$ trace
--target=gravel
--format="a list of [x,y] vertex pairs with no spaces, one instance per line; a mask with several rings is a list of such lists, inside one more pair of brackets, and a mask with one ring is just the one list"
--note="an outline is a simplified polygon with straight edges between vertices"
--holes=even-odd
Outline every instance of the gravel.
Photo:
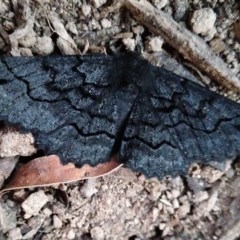
[[[88,180],[66,185],[61,189],[50,187],[21,190],[3,196],[0,207],[0,239],[7,239],[119,239],[186,239],[220,239],[224,235],[231,239],[237,238],[239,232],[236,224],[240,219],[239,201],[240,197],[240,164],[238,159],[221,170],[208,166],[203,166],[196,164],[190,167],[188,176],[175,178],[167,177],[161,181],[157,179],[147,179],[138,173],[134,173],[124,167],[112,174],[93,180]],[[57,53],[68,54],[118,52],[127,49],[140,52],[153,62],[158,62],[168,68],[173,64],[172,70],[181,69],[180,73],[190,75],[189,71],[180,64],[186,61],[178,58],[178,54],[157,36],[150,32],[136,21],[127,11],[118,9],[121,1],[92,0],[88,1],[30,1],[27,5],[27,22],[23,15],[20,22],[16,21],[18,14],[12,7],[9,0],[2,0],[0,4],[0,22],[4,29],[9,34],[13,45],[12,55],[47,55],[51,53]],[[184,27],[188,28],[204,39],[209,45],[228,65],[240,77],[239,51],[240,47],[239,20],[239,2],[232,0],[227,1],[217,0],[212,1],[206,0],[151,0],[155,6],[169,14]],[[0,135],[0,153],[2,157],[17,154],[32,155],[35,151],[32,136],[27,134],[21,134],[15,131],[3,131]],[[208,83],[210,88],[227,95],[236,100],[240,99],[238,95],[230,94],[209,79]],[[192,67],[191,71],[199,79],[203,78]],[[0,50],[4,49],[4,41],[0,38]]]

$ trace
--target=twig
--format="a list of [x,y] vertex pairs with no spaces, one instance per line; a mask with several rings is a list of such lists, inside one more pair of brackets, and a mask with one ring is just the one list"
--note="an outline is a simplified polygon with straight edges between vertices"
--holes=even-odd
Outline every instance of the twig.
[[81,54],[81,53],[74,41],[68,33],[58,17],[57,16],[53,14],[49,14],[47,17],[48,24],[50,20],[51,24],[49,24],[49,26],[53,25],[54,29],[54,31],[52,27],[50,27],[54,32],[58,34],[59,38],[57,40],[57,44],[59,48],[62,53],[68,55]]
[[149,28],[149,30],[161,36],[165,41],[179,52],[188,60],[197,66],[200,70],[204,72],[210,77],[217,82],[223,86],[231,90],[240,92],[240,81],[228,67],[222,59],[214,54],[205,42],[199,37],[195,35],[188,30],[181,26],[176,22],[167,14],[162,11],[155,8],[149,3],[143,0],[138,1],[134,0],[125,0],[125,6],[139,22]]

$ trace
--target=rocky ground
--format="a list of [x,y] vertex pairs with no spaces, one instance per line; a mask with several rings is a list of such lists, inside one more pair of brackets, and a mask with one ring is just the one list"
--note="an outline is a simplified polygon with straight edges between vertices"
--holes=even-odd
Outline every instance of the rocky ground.
[[[0,209],[0,222],[1,226],[0,239],[137,239],[213,239],[235,239],[240,236],[240,162],[238,158],[234,161],[227,161],[225,166],[221,170],[208,166],[192,165],[187,176],[179,176],[175,178],[167,177],[161,181],[156,179],[147,179],[139,173],[134,173],[123,167],[112,173],[103,177],[90,179],[68,184],[61,184],[57,186],[33,188],[9,192],[2,197]],[[188,62],[160,36],[155,34],[135,19],[126,8],[121,8],[122,1],[93,0],[89,1],[79,0],[69,1],[65,0],[57,1],[46,0],[42,1],[15,1],[1,0],[0,5],[0,22],[3,30],[0,40],[0,52],[11,50],[11,55],[48,55],[54,53],[60,54],[113,53],[129,50],[139,52],[145,57],[156,64],[165,66],[195,81],[200,81],[212,89],[239,101],[239,94],[235,94],[233,90],[224,88],[199,71],[198,67]],[[152,5],[165,12],[181,25],[203,38],[212,50],[223,59],[236,76],[240,79],[239,51],[240,47],[240,25],[239,21],[240,7],[236,0],[151,0]],[[31,144],[33,140],[22,141],[18,134],[14,133],[10,138],[15,141],[18,150],[4,146],[3,136],[7,132],[3,129],[1,133],[1,161],[6,157],[18,155],[19,151],[25,155],[31,155],[34,151]],[[3,174],[0,170],[0,182],[4,180]],[[11,44],[11,49],[8,49],[8,40]]]

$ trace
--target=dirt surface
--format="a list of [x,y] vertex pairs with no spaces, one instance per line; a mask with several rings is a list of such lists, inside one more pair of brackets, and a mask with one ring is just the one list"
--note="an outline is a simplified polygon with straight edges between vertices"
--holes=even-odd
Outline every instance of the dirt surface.
[[[190,168],[188,176],[180,176],[175,178],[167,177],[163,180],[153,179],[147,179],[141,174],[132,172],[124,167],[106,176],[63,185],[14,191],[6,194],[2,198],[0,208],[0,239],[157,239],[161,238],[166,239],[235,239],[240,236],[240,162],[237,158],[235,161],[227,161],[225,166],[212,167],[195,164]],[[8,43],[11,42],[11,55],[83,54],[88,53],[112,53],[130,50],[139,52],[146,58],[156,64],[161,65],[195,81],[200,81],[213,90],[229,96],[239,102],[239,95],[226,90],[204,75],[194,66],[188,63],[159,36],[155,35],[145,27],[139,24],[131,15],[127,9],[121,8],[121,1],[94,0],[90,1],[53,1],[49,0],[39,1],[15,1],[1,0],[0,5],[0,20],[1,28],[0,48],[1,52],[8,51]],[[239,52],[240,48],[240,25],[239,21],[240,7],[237,1],[231,0],[224,1],[220,0],[152,0],[151,3],[171,16],[180,24],[201,37],[208,43],[211,49],[223,59],[236,76],[240,78]],[[14,130],[4,127],[0,135],[0,154],[1,158],[0,177],[0,184],[11,173],[12,167],[3,167],[2,163],[15,155],[30,155],[34,153],[32,136],[26,135],[22,136]],[[10,163],[16,163],[15,158]]]

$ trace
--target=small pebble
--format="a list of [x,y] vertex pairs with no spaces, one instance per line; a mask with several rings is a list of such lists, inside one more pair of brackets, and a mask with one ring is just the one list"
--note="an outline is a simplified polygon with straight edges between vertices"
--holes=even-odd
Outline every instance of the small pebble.
[[15,206],[15,203],[12,201],[8,199],[7,202],[8,206],[12,208]]
[[192,27],[193,32],[197,33],[198,34],[204,34],[213,29],[216,19],[216,15],[212,9],[210,8],[202,8],[204,9],[197,10],[194,12],[192,17],[190,21],[190,23]]
[[194,197],[194,202],[199,203],[203,201],[208,199],[209,197],[209,195],[207,191],[200,191],[196,193]]
[[69,239],[70,240],[75,238],[75,233],[73,229],[70,229],[67,234],[67,239]]
[[53,218],[53,224],[54,228],[61,228],[63,224],[60,218],[56,215],[54,215]]
[[54,49],[54,44],[51,38],[47,36],[42,36],[44,37],[37,37],[37,39],[36,43],[34,47],[34,51],[39,54],[42,55],[48,55],[52,53]]
[[134,33],[138,35],[142,34],[144,31],[144,27],[140,25],[138,25],[132,28],[133,33]]
[[165,228],[166,224],[167,223],[160,223],[159,225],[159,229],[162,230]]
[[205,33],[204,35],[205,41],[211,41],[209,40],[213,39],[217,32],[215,27],[212,28]]
[[78,31],[75,23],[74,22],[70,22],[66,25],[66,29],[70,31],[72,33],[76,35],[78,35]]
[[93,30],[95,30],[99,29],[97,30],[101,29],[101,27],[99,23],[97,23],[99,22],[94,19],[92,19],[89,23],[89,28]]
[[104,233],[102,229],[103,228],[101,228],[97,226],[97,227],[92,228],[90,232],[91,236],[93,239],[97,239],[99,240],[104,239],[105,235],[104,237]]
[[189,5],[188,0],[173,0],[172,3],[172,4],[174,8],[174,18],[177,22],[181,21],[184,17],[186,12]]
[[8,31],[14,30],[15,26],[13,22],[7,20],[3,22],[2,25],[3,25],[5,30]]
[[179,207],[179,201],[177,199],[173,199],[173,200],[172,204],[174,209],[178,209]]
[[223,52],[226,48],[226,47],[225,43],[221,40],[223,39],[218,38],[214,38],[210,43],[210,45],[213,50],[216,54]]
[[163,8],[168,4],[168,0],[152,0],[153,5],[158,9],[162,9]]
[[235,174],[233,169],[231,168],[228,170],[227,170],[225,174],[226,174],[227,178],[229,178],[229,179],[233,177],[234,175]]
[[136,44],[134,39],[128,38],[124,38],[122,41],[124,45],[125,45],[128,50],[134,51]]
[[45,208],[43,211],[44,215],[48,217],[52,215],[52,211],[48,208]]
[[155,37],[151,38],[148,42],[147,49],[152,52],[158,52],[162,51],[162,49],[163,39],[160,37]]
[[99,191],[98,190],[96,187],[96,179],[94,178],[89,178],[82,187],[80,191],[83,196],[87,198],[90,198]]
[[101,6],[107,2],[107,0],[92,0],[93,5],[97,8],[101,7]]
[[36,33],[32,30],[22,38],[20,39],[18,39],[18,43],[22,45],[20,46],[26,47],[24,48],[28,48],[34,46],[37,40],[36,35]]
[[190,211],[190,205],[188,204],[184,205],[183,205],[179,207],[177,211],[177,215],[178,215],[180,219],[185,218]]
[[152,213],[153,217],[153,221],[156,221],[160,214],[159,209],[155,207],[155,209],[154,207]]
[[82,14],[86,17],[87,16],[91,13],[91,6],[89,5],[83,4],[81,8],[81,10]]
[[25,213],[24,218],[27,219],[38,214],[41,209],[49,200],[48,196],[43,192],[45,191],[40,190],[37,192],[33,193],[22,203],[22,207]]
[[22,235],[21,230],[20,228],[15,228],[11,230],[10,230],[8,234],[8,240],[18,240],[22,239]]
[[181,193],[179,189],[174,189],[171,191],[173,198],[175,198],[179,197]]
[[15,191],[13,194],[14,199],[19,201],[20,199],[20,201],[23,200],[25,199],[23,198],[25,198],[27,193],[26,192],[24,189],[20,189],[22,190]]
[[111,21],[109,21],[109,20],[105,18],[101,20],[101,24],[103,28],[108,28],[112,26]]
[[9,11],[8,6],[6,4],[6,2],[5,4],[2,0],[0,3],[0,15],[4,14],[6,11]]

